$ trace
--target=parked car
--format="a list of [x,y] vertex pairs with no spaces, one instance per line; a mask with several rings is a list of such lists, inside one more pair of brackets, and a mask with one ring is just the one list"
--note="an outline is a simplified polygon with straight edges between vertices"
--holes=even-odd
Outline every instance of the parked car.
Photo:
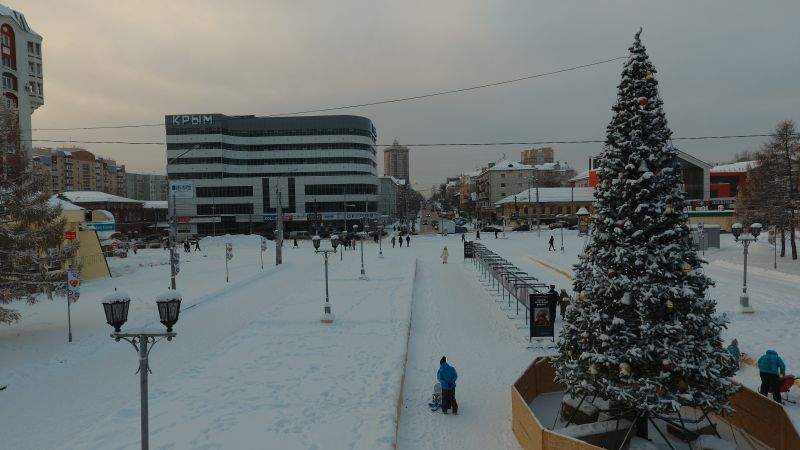
[[422,220],[421,224],[424,225],[428,225],[428,221],[426,220]]
[[561,222],[553,222],[548,225],[549,230],[550,229],[555,229],[562,228],[563,223]]
[[480,230],[483,232],[493,233],[496,232],[501,232],[503,231],[499,228],[492,226],[486,226]]
[[454,233],[458,234],[467,233],[467,229],[465,227],[461,226],[455,226],[454,231]]
[[518,226],[514,228],[513,227],[513,231],[530,231],[530,226],[529,224],[526,224]]

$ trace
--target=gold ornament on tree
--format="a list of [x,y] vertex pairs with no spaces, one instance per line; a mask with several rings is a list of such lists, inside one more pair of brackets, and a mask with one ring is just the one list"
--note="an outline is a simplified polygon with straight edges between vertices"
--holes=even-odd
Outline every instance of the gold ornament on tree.
[[631,373],[631,368],[629,364],[624,362],[619,364],[620,374],[620,376],[629,376]]
[[653,80],[654,78],[654,76],[652,72],[650,71],[648,71],[645,76],[645,79],[648,80]]

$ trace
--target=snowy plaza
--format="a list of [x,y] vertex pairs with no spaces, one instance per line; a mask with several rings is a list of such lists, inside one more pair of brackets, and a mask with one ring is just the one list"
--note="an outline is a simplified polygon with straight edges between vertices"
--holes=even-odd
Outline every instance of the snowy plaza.
[[[360,280],[360,248],[330,256],[330,294],[335,323],[321,324],[324,298],[323,262],[308,241],[301,241],[299,249],[284,248],[284,265],[274,266],[274,245],[270,241],[261,270],[259,236],[230,236],[203,239],[202,251],[183,254],[178,284],[184,302],[174,341],[157,343],[150,356],[150,428],[152,448],[393,449],[496,449],[520,448],[511,430],[511,385],[537,356],[555,354],[552,343],[542,340],[529,344],[523,316],[516,316],[469,260],[463,262],[460,236],[413,236],[411,247],[395,248],[383,240],[383,259],[378,258],[379,245],[367,240],[364,250],[366,281]],[[4,449],[79,449],[138,448],[139,440],[138,357],[126,342],[113,342],[99,302],[116,288],[132,298],[128,327],[159,327],[154,298],[169,285],[168,251],[150,248],[126,259],[109,258],[114,278],[84,282],[80,300],[71,307],[74,342],[67,343],[66,299],[58,298],[31,306],[20,305],[23,320],[0,330],[0,383],[8,386],[0,395],[7,406],[0,413]],[[742,270],[742,247],[729,235],[723,235],[721,249],[708,249],[704,271],[717,285],[709,291],[732,322],[723,335],[726,341],[737,337],[742,351],[757,357],[769,348],[779,351],[792,374],[800,363],[796,320],[800,315],[796,300],[800,265],[779,258],[777,271],[772,268],[773,248],[762,239],[751,247],[748,282],[755,314],[743,315],[739,310]],[[546,252],[548,239],[553,234],[560,249],[560,231],[543,230],[539,238],[536,232],[507,233],[498,239],[486,234],[480,242],[541,281],[571,291],[568,276],[586,240],[572,230],[564,230],[564,252]],[[459,416],[454,417],[430,412],[427,406],[441,355],[458,369]],[[745,364],[734,378],[757,391],[758,370]],[[234,243],[229,283],[225,282],[225,242]],[[445,266],[438,257],[446,244],[452,256]],[[798,406],[784,406],[795,421],[800,420]]]

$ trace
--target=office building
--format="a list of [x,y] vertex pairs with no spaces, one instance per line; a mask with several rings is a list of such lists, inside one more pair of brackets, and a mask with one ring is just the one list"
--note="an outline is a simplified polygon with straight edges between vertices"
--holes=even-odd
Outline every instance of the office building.
[[396,178],[405,180],[410,185],[409,170],[409,147],[401,146],[396,139],[391,146],[387,147],[383,150],[384,160],[384,176],[390,176]]
[[30,28],[23,14],[5,6],[0,5],[0,52],[2,68],[2,79],[3,103],[6,108],[16,110],[18,114],[23,148],[28,151],[31,147],[31,115],[40,106],[44,105],[42,58],[42,37]]
[[371,121],[363,117],[343,115],[328,116],[285,117],[228,116],[220,114],[172,115],[165,117],[170,201],[175,201],[179,233],[202,234],[264,232],[275,228],[278,207],[282,210],[286,230],[335,230],[378,216],[378,182],[375,145],[376,130]]
[[554,163],[554,149],[551,147],[543,147],[541,148],[532,148],[528,150],[523,150],[521,153],[521,163],[528,165],[537,165],[549,163]]

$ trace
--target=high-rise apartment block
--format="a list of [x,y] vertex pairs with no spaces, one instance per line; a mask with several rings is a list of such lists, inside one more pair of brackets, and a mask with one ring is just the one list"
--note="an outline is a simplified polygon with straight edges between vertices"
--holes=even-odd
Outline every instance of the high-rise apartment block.
[[409,147],[401,146],[396,139],[391,146],[387,147],[383,150],[384,158],[384,175],[393,177],[405,180],[408,185],[409,183]]
[[128,172],[126,175],[127,181],[127,197],[135,200],[154,201],[162,201],[167,200],[168,184],[167,179],[165,175],[141,174]]
[[42,48],[42,37],[31,29],[22,13],[4,6],[0,5],[0,59],[2,67],[2,88],[3,104],[6,108],[18,111],[22,145],[26,149],[31,149],[31,115],[35,109],[44,104],[43,87]]
[[536,165],[554,162],[554,149],[551,147],[543,147],[541,148],[532,148],[528,150],[523,150],[521,153],[521,163],[528,165]]
[[99,157],[86,150],[77,148],[63,149],[47,149],[37,148],[32,150],[33,168],[42,176],[46,190],[54,194],[70,191],[98,191],[123,197],[127,197],[127,189],[125,165],[117,165],[115,160]]

